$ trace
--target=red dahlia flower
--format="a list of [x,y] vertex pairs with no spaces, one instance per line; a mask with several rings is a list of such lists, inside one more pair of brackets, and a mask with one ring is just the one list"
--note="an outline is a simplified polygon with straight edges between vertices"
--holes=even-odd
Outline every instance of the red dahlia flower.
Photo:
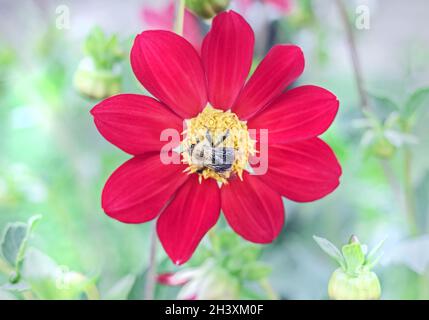
[[[338,186],[341,168],[334,154],[328,145],[318,138],[331,124],[338,110],[339,102],[333,94],[323,88],[307,85],[284,91],[304,70],[304,57],[299,47],[292,45],[275,45],[246,82],[251,67],[254,42],[253,31],[245,20],[234,11],[218,14],[202,45],[201,56],[187,40],[169,31],[146,31],[137,36],[131,51],[131,65],[138,80],[156,99],[144,95],[122,94],[106,99],[94,107],[91,112],[98,130],[110,142],[133,156],[113,173],[106,183],[102,195],[102,206],[107,215],[124,223],[141,223],[157,218],[157,233],[166,252],[175,264],[182,264],[190,258],[202,238],[217,222],[221,208],[231,228],[244,238],[255,243],[268,243],[274,240],[280,232],[284,223],[284,211],[281,196],[300,202],[312,201],[326,196]],[[224,136],[223,145],[230,150],[234,150],[233,163],[223,171],[201,165],[192,150],[209,143],[207,135],[225,131],[236,133]],[[161,160],[165,150],[159,135],[168,127],[181,132],[184,118],[186,123],[186,135],[179,145],[186,147],[180,151],[183,163],[165,165]],[[268,171],[263,175],[253,175],[247,160],[255,155],[255,134],[250,138],[249,129],[268,129]]]

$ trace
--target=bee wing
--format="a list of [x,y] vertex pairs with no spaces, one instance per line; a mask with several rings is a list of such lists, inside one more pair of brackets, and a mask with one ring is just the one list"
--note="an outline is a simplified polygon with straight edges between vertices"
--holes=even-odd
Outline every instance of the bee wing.
[[216,165],[218,162],[219,164],[228,163],[232,163],[234,160],[235,150],[232,148],[215,148],[213,149],[214,151],[215,159],[220,161],[216,161]]
[[231,166],[235,159],[235,150],[232,148],[213,148],[212,151],[212,155],[208,166],[219,172],[224,171],[225,171],[231,168]]

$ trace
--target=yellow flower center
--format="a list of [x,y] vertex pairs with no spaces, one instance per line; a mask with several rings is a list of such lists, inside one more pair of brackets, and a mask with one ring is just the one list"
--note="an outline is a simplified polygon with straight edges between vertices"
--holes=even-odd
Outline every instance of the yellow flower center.
[[216,109],[208,105],[194,118],[186,120],[186,129],[183,133],[185,136],[181,144],[181,151],[184,163],[188,164],[187,173],[198,173],[201,182],[204,179],[213,178],[219,182],[226,183],[229,178],[236,175],[241,179],[243,172],[248,166],[248,162],[249,156],[255,154],[255,140],[251,139],[245,121],[241,121],[234,112]]

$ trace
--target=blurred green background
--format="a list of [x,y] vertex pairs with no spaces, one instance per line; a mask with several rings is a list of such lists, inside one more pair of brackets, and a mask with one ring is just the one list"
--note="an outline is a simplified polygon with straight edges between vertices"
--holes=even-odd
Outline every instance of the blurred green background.
[[[271,267],[269,279],[274,291],[283,299],[326,299],[328,278],[336,267],[314,242],[312,235],[324,236],[340,247],[353,233],[370,246],[385,238],[384,255],[375,270],[380,279],[383,299],[429,299],[429,104],[429,31],[427,27],[428,4],[426,0],[402,1],[398,0],[346,1],[373,113],[369,117],[362,114],[344,26],[335,1],[295,1],[291,12],[275,18],[252,14],[248,18],[257,31],[266,24],[268,39],[263,39],[264,30],[257,32],[257,61],[267,49],[267,43],[290,42],[301,46],[306,56],[306,70],[297,84],[317,84],[337,94],[341,104],[337,120],[323,137],[333,147],[344,169],[340,187],[331,195],[315,203],[299,204],[284,199],[287,217],[285,230],[273,244],[262,247],[261,261]],[[28,244],[44,257],[26,263],[23,283],[34,290],[26,294],[28,287],[8,283],[9,273],[0,274],[0,298],[84,298],[79,289],[67,295],[49,270],[61,270],[65,274],[75,272],[96,285],[101,298],[142,299],[149,258],[151,224],[125,225],[109,218],[101,211],[100,196],[103,185],[111,172],[129,157],[105,141],[96,130],[88,110],[99,101],[82,96],[73,85],[74,75],[84,54],[81,49],[85,39],[95,25],[108,34],[116,34],[125,56],[121,63],[122,92],[144,93],[129,67],[128,54],[134,36],[146,27],[141,12],[146,7],[160,7],[169,1],[114,1],[0,0],[0,230],[4,230],[9,222],[24,221],[39,213],[42,217],[35,227]],[[365,4],[370,10],[370,29],[359,30],[354,27],[356,7]],[[57,28],[58,7],[64,5],[70,10],[70,28]],[[159,248],[157,256],[160,271],[178,271]],[[156,298],[175,298],[177,290],[163,287],[157,291]],[[50,290],[36,281],[46,271],[54,280]],[[201,20],[201,30],[207,30],[209,22]],[[372,126],[366,127],[368,118],[373,119]],[[260,287],[251,289],[263,295]]]

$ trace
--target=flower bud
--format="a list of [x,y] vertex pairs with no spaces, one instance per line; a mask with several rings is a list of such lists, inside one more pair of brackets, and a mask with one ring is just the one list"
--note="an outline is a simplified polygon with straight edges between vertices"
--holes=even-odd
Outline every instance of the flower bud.
[[381,287],[377,276],[374,272],[366,271],[359,272],[356,276],[347,274],[343,269],[339,268],[334,271],[329,281],[328,288],[329,298],[337,300],[375,300],[380,298],[381,294]]
[[240,290],[239,282],[236,278],[232,276],[225,270],[219,268],[215,268],[212,273],[207,275],[206,279],[201,283],[201,290],[198,298],[202,300],[235,300],[239,298]]
[[337,247],[326,239],[314,236],[315,241],[318,243],[322,250],[336,260],[340,267],[334,271],[329,281],[328,288],[328,294],[331,299],[340,300],[368,300],[379,299],[381,295],[381,287],[377,275],[371,270],[378,261],[380,257],[377,253],[384,241],[384,240],[377,245],[367,255],[367,247],[361,244],[356,236],[353,235],[350,239],[348,244],[344,245],[340,251]]
[[81,94],[91,98],[99,100],[119,93],[121,90],[121,74],[119,66],[110,70],[97,69],[91,59],[87,58],[81,61],[75,74],[74,79],[74,86]]
[[182,287],[178,294],[178,299],[183,300],[193,300],[197,299],[202,300],[211,300],[238,299],[240,292],[240,285],[238,279],[230,274],[226,269],[216,264],[216,262],[212,259],[208,259],[203,265],[193,268],[184,269],[176,273],[171,273],[163,274],[158,276],[158,283],[171,286],[182,286]]
[[382,136],[375,140],[371,147],[370,147],[373,154],[380,158],[387,159],[391,158],[395,153],[396,152],[396,148],[386,137]]
[[218,13],[225,10],[229,6],[230,0],[186,0],[186,7],[192,11],[197,15],[205,19],[209,19],[213,17]]
[[119,93],[121,89],[121,68],[119,62],[123,59],[123,54],[119,46],[118,39],[114,36],[107,37],[100,28],[94,28],[90,33],[85,41],[83,49],[85,56],[81,61],[74,76],[74,84],[76,89],[82,94],[91,98],[98,99],[102,99]]

